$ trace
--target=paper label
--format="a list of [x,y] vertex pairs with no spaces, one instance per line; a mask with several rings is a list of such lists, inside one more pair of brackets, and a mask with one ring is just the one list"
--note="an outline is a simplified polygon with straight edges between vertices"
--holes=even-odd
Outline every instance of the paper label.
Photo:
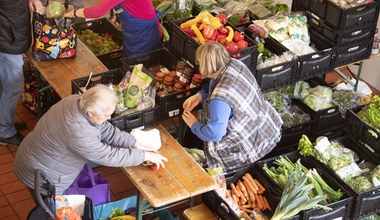
[[353,177],[361,174],[362,172],[362,171],[358,166],[356,163],[351,163],[351,164],[336,171],[336,173],[339,177],[343,179],[349,176],[351,176]]
[[170,71],[166,68],[160,68],[160,71],[163,73],[168,74]]

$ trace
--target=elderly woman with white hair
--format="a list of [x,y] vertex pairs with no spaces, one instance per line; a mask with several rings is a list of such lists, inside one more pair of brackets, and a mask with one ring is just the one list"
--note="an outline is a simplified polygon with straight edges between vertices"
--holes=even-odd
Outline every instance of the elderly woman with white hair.
[[[220,165],[226,172],[246,166],[260,159],[272,150],[280,139],[281,133],[282,120],[277,112],[265,99],[258,85],[254,76],[245,64],[238,60],[231,58],[226,49],[221,44],[214,42],[208,42],[197,48],[195,56],[199,64],[199,70],[203,78],[209,78],[210,82],[208,87],[187,99],[183,104],[184,112],[182,117],[193,133],[204,142],[204,149],[207,161],[209,165]],[[191,112],[201,102],[205,113],[206,122],[199,122]]]
[[115,127],[108,121],[115,109],[117,99],[113,91],[106,86],[102,85],[98,85],[89,89],[82,95],[75,94],[64,98],[52,107],[41,117],[33,130],[24,139],[18,149],[14,164],[14,170],[16,175],[29,189],[33,196],[35,170],[39,169],[43,170],[55,185],[57,195],[61,194],[71,185],[82,169],[87,161],[91,161],[105,166],[116,167],[136,166],[145,161],[149,161],[164,167],[163,161],[167,161],[167,159],[159,154],[139,149],[134,136]]

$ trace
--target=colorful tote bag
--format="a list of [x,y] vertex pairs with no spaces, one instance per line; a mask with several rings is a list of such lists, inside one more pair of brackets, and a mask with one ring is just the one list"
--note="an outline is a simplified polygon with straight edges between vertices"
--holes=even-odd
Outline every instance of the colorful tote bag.
[[[32,50],[34,58],[39,61],[60,59],[67,58],[75,58],[77,50],[77,35],[73,27],[73,19],[67,18],[49,18],[44,15],[40,14],[36,12],[33,12],[33,17],[32,21],[33,27],[33,41]],[[65,3],[66,7],[68,5]]]

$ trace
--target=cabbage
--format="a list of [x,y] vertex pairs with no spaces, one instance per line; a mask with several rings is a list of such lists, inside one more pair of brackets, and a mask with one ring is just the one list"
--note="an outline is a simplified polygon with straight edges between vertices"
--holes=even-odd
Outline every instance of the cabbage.
[[63,16],[65,12],[65,8],[63,4],[58,2],[50,1],[45,10],[45,13],[48,18],[59,18]]

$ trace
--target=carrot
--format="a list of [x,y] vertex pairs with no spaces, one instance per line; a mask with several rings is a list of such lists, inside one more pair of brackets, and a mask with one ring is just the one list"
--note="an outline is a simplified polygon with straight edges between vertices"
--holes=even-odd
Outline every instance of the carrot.
[[243,183],[239,180],[238,180],[237,184],[245,197],[248,198],[248,194],[246,188]]
[[239,209],[248,213],[253,213],[253,210],[245,208],[241,206],[239,206]]
[[256,205],[259,210],[263,210],[263,205],[261,200],[260,199],[259,195],[257,194],[255,194],[256,200]]
[[240,195],[240,200],[241,204],[245,204],[247,202],[246,198],[243,194],[238,184],[236,187],[237,192],[238,191]]
[[241,207],[246,208],[251,208],[252,206],[252,204],[250,203],[248,203],[244,205],[241,205]]
[[257,192],[256,188],[253,187],[251,183],[251,182],[247,177],[243,176],[242,178],[244,182],[246,182],[247,187],[248,185],[249,192],[250,190],[253,194],[257,194]]
[[230,189],[231,188],[233,194],[234,194],[238,197],[240,197],[240,195],[235,186],[232,182],[230,185]]
[[262,195],[259,195],[259,198],[262,205],[262,209],[263,207],[262,211],[266,210],[267,208]]
[[252,201],[252,208],[255,209],[256,207],[256,199],[253,203]]
[[257,179],[253,179],[258,187],[259,187],[259,190],[261,191],[261,195],[265,190],[265,189],[262,185]]
[[253,186],[256,191],[256,193],[259,189],[259,188],[256,184],[252,177],[249,173],[246,173],[245,175],[250,182],[252,186]]
[[238,197],[234,194],[232,194],[232,198],[235,204],[238,205]]
[[266,207],[270,210],[272,210],[268,202],[266,197],[264,196],[263,195],[263,200],[266,205]]
[[247,190],[247,192],[251,202],[254,202],[255,200],[254,194],[251,188],[253,186],[250,186],[248,180],[243,180],[243,184],[244,184]]

